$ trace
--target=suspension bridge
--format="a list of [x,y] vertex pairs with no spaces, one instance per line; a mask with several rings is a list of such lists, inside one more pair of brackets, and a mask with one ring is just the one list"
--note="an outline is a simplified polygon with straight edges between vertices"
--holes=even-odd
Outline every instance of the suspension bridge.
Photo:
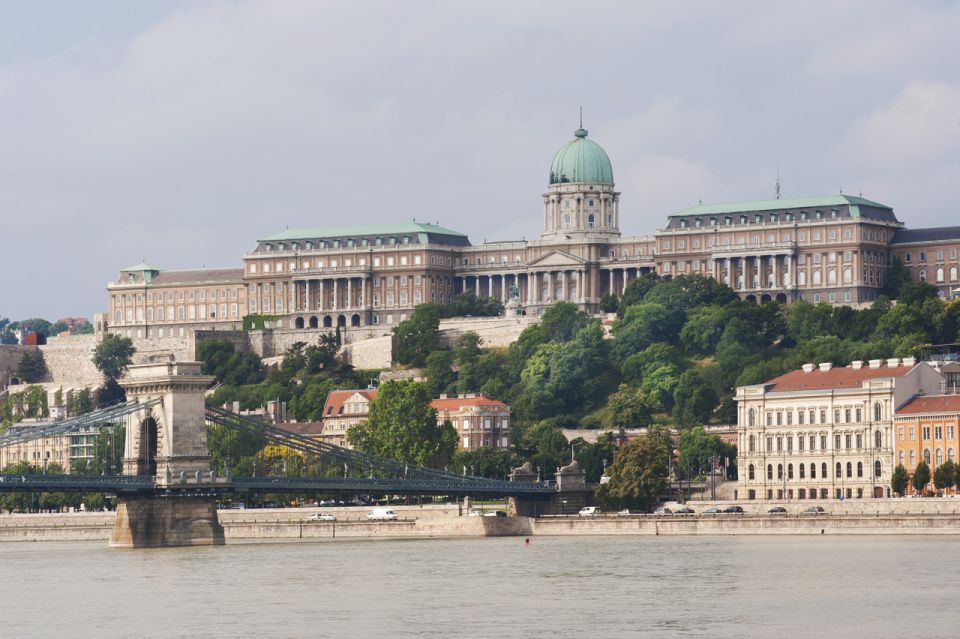
[[[204,393],[213,378],[201,374],[199,362],[168,362],[131,366],[122,382],[129,401],[102,408],[75,418],[39,424],[31,428],[19,428],[0,434],[0,448],[72,435],[111,425],[124,425],[122,472],[96,475],[54,474],[0,474],[0,492],[97,492],[117,495],[118,515],[112,546],[189,545],[196,543],[222,543],[222,528],[218,536],[215,500],[225,495],[274,493],[481,497],[544,500],[557,494],[554,487],[538,481],[508,481],[461,474],[404,463],[329,444],[317,438],[291,432],[255,418],[204,405]],[[312,463],[313,472],[302,475],[234,476],[228,466],[219,474],[212,470],[207,445],[207,425],[228,429],[296,452]]]

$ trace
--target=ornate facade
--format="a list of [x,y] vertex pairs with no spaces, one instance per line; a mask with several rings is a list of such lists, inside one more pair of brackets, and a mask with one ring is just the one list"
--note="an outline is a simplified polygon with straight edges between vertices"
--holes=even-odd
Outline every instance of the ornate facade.
[[[648,272],[670,275],[702,273],[727,283],[746,300],[788,302],[800,299],[837,304],[867,304],[877,297],[895,256],[908,267],[914,279],[935,283],[945,298],[960,295],[960,227],[907,230],[888,205],[846,195],[723,204],[702,204],[669,216],[665,227],[646,237],[621,234],[622,212],[609,158],[581,126],[554,157],[542,203],[543,231],[539,239],[472,244],[463,233],[421,221],[366,227],[287,230],[260,240],[243,258],[243,269],[218,271],[216,286],[228,290],[228,311],[225,317],[218,297],[216,318],[210,316],[209,296],[215,282],[196,281],[198,271],[163,271],[136,267],[122,271],[119,280],[108,287],[110,331],[165,331],[237,324],[247,313],[275,317],[271,326],[286,328],[389,326],[405,319],[419,302],[447,302],[464,290],[508,302],[511,298],[520,312],[535,315],[558,300],[568,300],[596,312],[604,295],[621,296],[629,282]],[[175,290],[164,291],[162,304],[155,299],[162,286]],[[199,295],[207,296],[202,318]],[[194,318],[189,318],[190,301],[196,306]]]

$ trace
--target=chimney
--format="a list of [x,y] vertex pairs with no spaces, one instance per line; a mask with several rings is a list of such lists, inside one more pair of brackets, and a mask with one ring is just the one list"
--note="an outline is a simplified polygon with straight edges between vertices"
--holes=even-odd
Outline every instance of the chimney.
[[448,397],[446,393],[442,393],[439,395],[439,399],[447,399]]
[[862,369],[864,361],[860,360],[855,360],[851,363],[851,367],[856,370]]
[[903,366],[913,367],[916,363],[916,358],[914,357],[905,357],[907,358],[903,358],[902,362]]
[[811,363],[807,363],[802,366],[802,370],[806,373],[810,373],[811,372],[815,369],[815,365]]
[[893,368],[897,367],[899,364],[899,358],[890,358],[886,360],[887,364],[888,367]]
[[822,372],[826,372],[831,370],[833,365],[829,362],[819,363],[819,370]]
[[877,359],[872,359],[870,360],[869,361],[869,367],[872,369],[877,369],[881,367],[882,361],[883,360]]

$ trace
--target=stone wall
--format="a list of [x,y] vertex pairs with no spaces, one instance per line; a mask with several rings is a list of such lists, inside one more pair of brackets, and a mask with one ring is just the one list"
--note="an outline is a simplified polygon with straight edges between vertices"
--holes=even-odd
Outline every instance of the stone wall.
[[503,347],[507,346],[517,339],[524,329],[539,322],[539,318],[532,316],[516,316],[514,317],[456,318],[441,319],[440,324],[440,335],[442,342],[448,346],[453,346],[461,335],[468,332],[475,332],[482,338],[484,347]]
[[95,387],[100,385],[102,377],[94,365],[92,359],[94,351],[100,339],[97,335],[80,335],[64,337],[49,337],[47,344],[40,347],[45,359],[49,373],[48,381],[60,385],[72,387]]
[[23,355],[37,350],[38,346],[4,345],[0,345],[0,388],[7,386],[10,382],[11,378],[15,377],[15,372]]
[[386,335],[357,341],[343,346],[340,352],[347,362],[357,369],[385,369],[390,368],[392,361],[392,336]]

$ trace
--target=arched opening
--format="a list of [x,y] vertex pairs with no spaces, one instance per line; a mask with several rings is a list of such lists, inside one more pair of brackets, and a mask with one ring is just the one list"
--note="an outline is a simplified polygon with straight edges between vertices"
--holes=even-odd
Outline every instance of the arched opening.
[[879,478],[880,477],[882,476],[882,464],[880,460],[876,460],[874,465],[875,477]]
[[882,433],[880,430],[876,430],[875,433],[875,448],[877,449],[881,449],[882,447]]
[[787,303],[787,298],[785,294],[781,293],[776,295],[776,300],[777,302],[783,304]]
[[874,498],[883,498],[884,494],[883,495],[884,490],[882,486],[878,486],[874,487]]
[[361,319],[359,314],[355,314],[351,316],[351,326],[354,327],[359,327],[361,324]]
[[768,294],[763,294],[761,297],[761,303],[764,304],[771,302],[771,296]]
[[748,468],[748,476],[749,480],[754,480],[755,478],[755,466],[751,463]]
[[157,471],[157,464],[158,426],[156,421],[153,417],[149,417],[141,422],[139,436],[138,475],[145,476],[155,476]]
[[811,463],[810,466],[810,478],[812,479],[816,479],[817,475],[817,468],[815,463]]
[[788,464],[787,471],[787,478],[792,480],[794,477],[794,468],[792,463]]
[[593,214],[589,214],[587,220],[587,224],[588,228],[594,228],[595,226],[595,217]]
[[825,462],[821,464],[821,478],[826,479],[828,478],[828,470],[827,463]]
[[295,328],[301,329],[304,328],[304,321],[303,317],[297,317],[295,320]]
[[317,328],[318,326],[318,318],[315,316],[311,316],[309,320],[309,327],[312,328]]
[[767,464],[767,479],[772,481],[773,477],[773,468],[771,464]]
[[755,453],[755,445],[756,441],[754,435],[750,435],[749,440],[749,452],[753,453],[754,451]]
[[338,315],[337,320],[337,326],[341,328],[345,328],[347,324],[346,316],[342,315]]
[[[756,413],[755,409],[751,408],[748,413],[749,425],[752,427],[756,425]],[[750,452],[754,452],[753,441],[755,436],[751,435],[750,439],[751,441]]]
[[331,316],[327,315],[323,317],[323,327],[326,328],[331,328],[332,326],[332,320]]
[[748,295],[745,301],[753,303],[756,303],[756,297],[753,295]]
[[846,477],[848,478],[852,478],[852,464],[851,462],[847,462],[846,467]]

